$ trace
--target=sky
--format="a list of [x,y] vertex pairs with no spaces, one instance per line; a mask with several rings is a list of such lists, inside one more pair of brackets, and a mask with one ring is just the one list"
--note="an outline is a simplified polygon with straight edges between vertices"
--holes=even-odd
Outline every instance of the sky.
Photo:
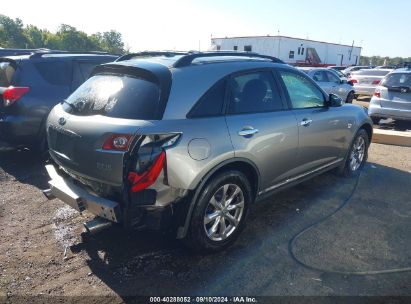
[[71,25],[89,34],[107,31],[113,29],[120,32],[126,45],[131,51],[152,50],[206,50],[210,48],[211,37],[270,35],[281,35],[337,43],[362,46],[362,55],[370,55],[411,57],[411,19],[409,15],[411,8],[411,0],[302,0],[298,1],[272,0],[177,0],[115,1],[77,0],[64,1],[48,0],[19,0],[17,5],[1,5],[0,13],[13,18],[21,18],[25,24],[31,24],[55,32],[62,23]]

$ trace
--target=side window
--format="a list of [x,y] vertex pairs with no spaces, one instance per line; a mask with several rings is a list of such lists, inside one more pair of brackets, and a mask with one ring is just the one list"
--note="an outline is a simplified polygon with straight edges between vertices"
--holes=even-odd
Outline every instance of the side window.
[[328,82],[328,78],[327,80],[325,73],[322,71],[318,71],[314,73],[313,78],[315,81],[320,82]]
[[72,75],[71,70],[71,65],[69,61],[45,61],[41,62],[38,62],[34,64],[35,67],[43,79],[49,83],[53,85],[60,86],[69,86],[71,82]]
[[326,72],[328,79],[329,82],[338,83],[340,83],[341,82],[339,78],[334,74],[331,72]]
[[206,93],[197,103],[187,115],[188,118],[195,118],[215,116],[221,115],[224,103],[225,98],[226,86],[226,80],[222,80],[216,84],[208,91]]
[[263,72],[255,72],[232,77],[229,86],[230,95],[228,114],[239,114],[278,111],[283,109],[282,101],[277,88],[274,83],[272,73],[265,71]]
[[294,72],[280,70],[279,72],[288,92],[293,108],[298,109],[304,108],[323,107],[324,105],[324,97],[322,93],[310,80],[305,77]]

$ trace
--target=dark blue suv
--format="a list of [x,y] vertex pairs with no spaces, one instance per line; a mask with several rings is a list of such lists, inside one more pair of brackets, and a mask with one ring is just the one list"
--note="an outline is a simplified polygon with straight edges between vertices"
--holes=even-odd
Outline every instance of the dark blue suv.
[[14,149],[20,147],[27,147],[35,150],[42,151],[46,149],[45,122],[48,114],[53,107],[67,97],[87,79],[95,66],[116,60],[118,56],[99,52],[85,53],[76,53],[45,51],[40,51],[24,55],[0,57],[0,151]]

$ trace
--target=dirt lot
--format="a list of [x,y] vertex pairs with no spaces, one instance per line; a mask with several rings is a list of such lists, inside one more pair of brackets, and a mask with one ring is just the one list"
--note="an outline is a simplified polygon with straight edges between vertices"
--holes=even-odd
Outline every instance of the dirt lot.
[[[87,301],[121,302],[131,295],[324,295],[411,295],[411,198],[411,148],[372,144],[368,161],[356,187],[357,179],[344,179],[328,173],[279,194],[254,206],[250,215],[247,227],[234,246],[223,252],[211,255],[194,255],[166,235],[152,232],[125,234],[118,228],[109,229],[90,239],[84,240],[80,237],[84,218],[57,200],[47,201],[39,190],[47,187],[47,178],[42,162],[27,151],[0,154],[0,297],[20,295],[88,296]],[[302,230],[338,208],[344,201],[348,203],[335,214],[294,238]],[[373,273],[390,270],[386,274]]]

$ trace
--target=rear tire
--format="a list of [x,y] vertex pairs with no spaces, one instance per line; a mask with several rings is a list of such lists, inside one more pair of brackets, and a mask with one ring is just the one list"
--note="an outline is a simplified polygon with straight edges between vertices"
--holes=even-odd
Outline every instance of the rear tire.
[[351,144],[344,163],[342,167],[340,167],[339,174],[345,177],[351,177],[358,176],[360,172],[364,166],[367,160],[368,156],[369,139],[368,134],[364,129],[360,129],[357,133],[353,140]]
[[350,91],[352,92],[349,92],[348,97],[347,95],[346,103],[350,103],[351,104],[355,98],[355,96],[354,91]]
[[249,205],[252,199],[252,192],[250,184],[245,175],[239,171],[231,170],[220,173],[211,179],[202,189],[195,204],[187,235],[183,242],[191,249],[195,251],[202,251],[213,252],[222,250],[233,243],[237,238],[242,230],[244,229]]

